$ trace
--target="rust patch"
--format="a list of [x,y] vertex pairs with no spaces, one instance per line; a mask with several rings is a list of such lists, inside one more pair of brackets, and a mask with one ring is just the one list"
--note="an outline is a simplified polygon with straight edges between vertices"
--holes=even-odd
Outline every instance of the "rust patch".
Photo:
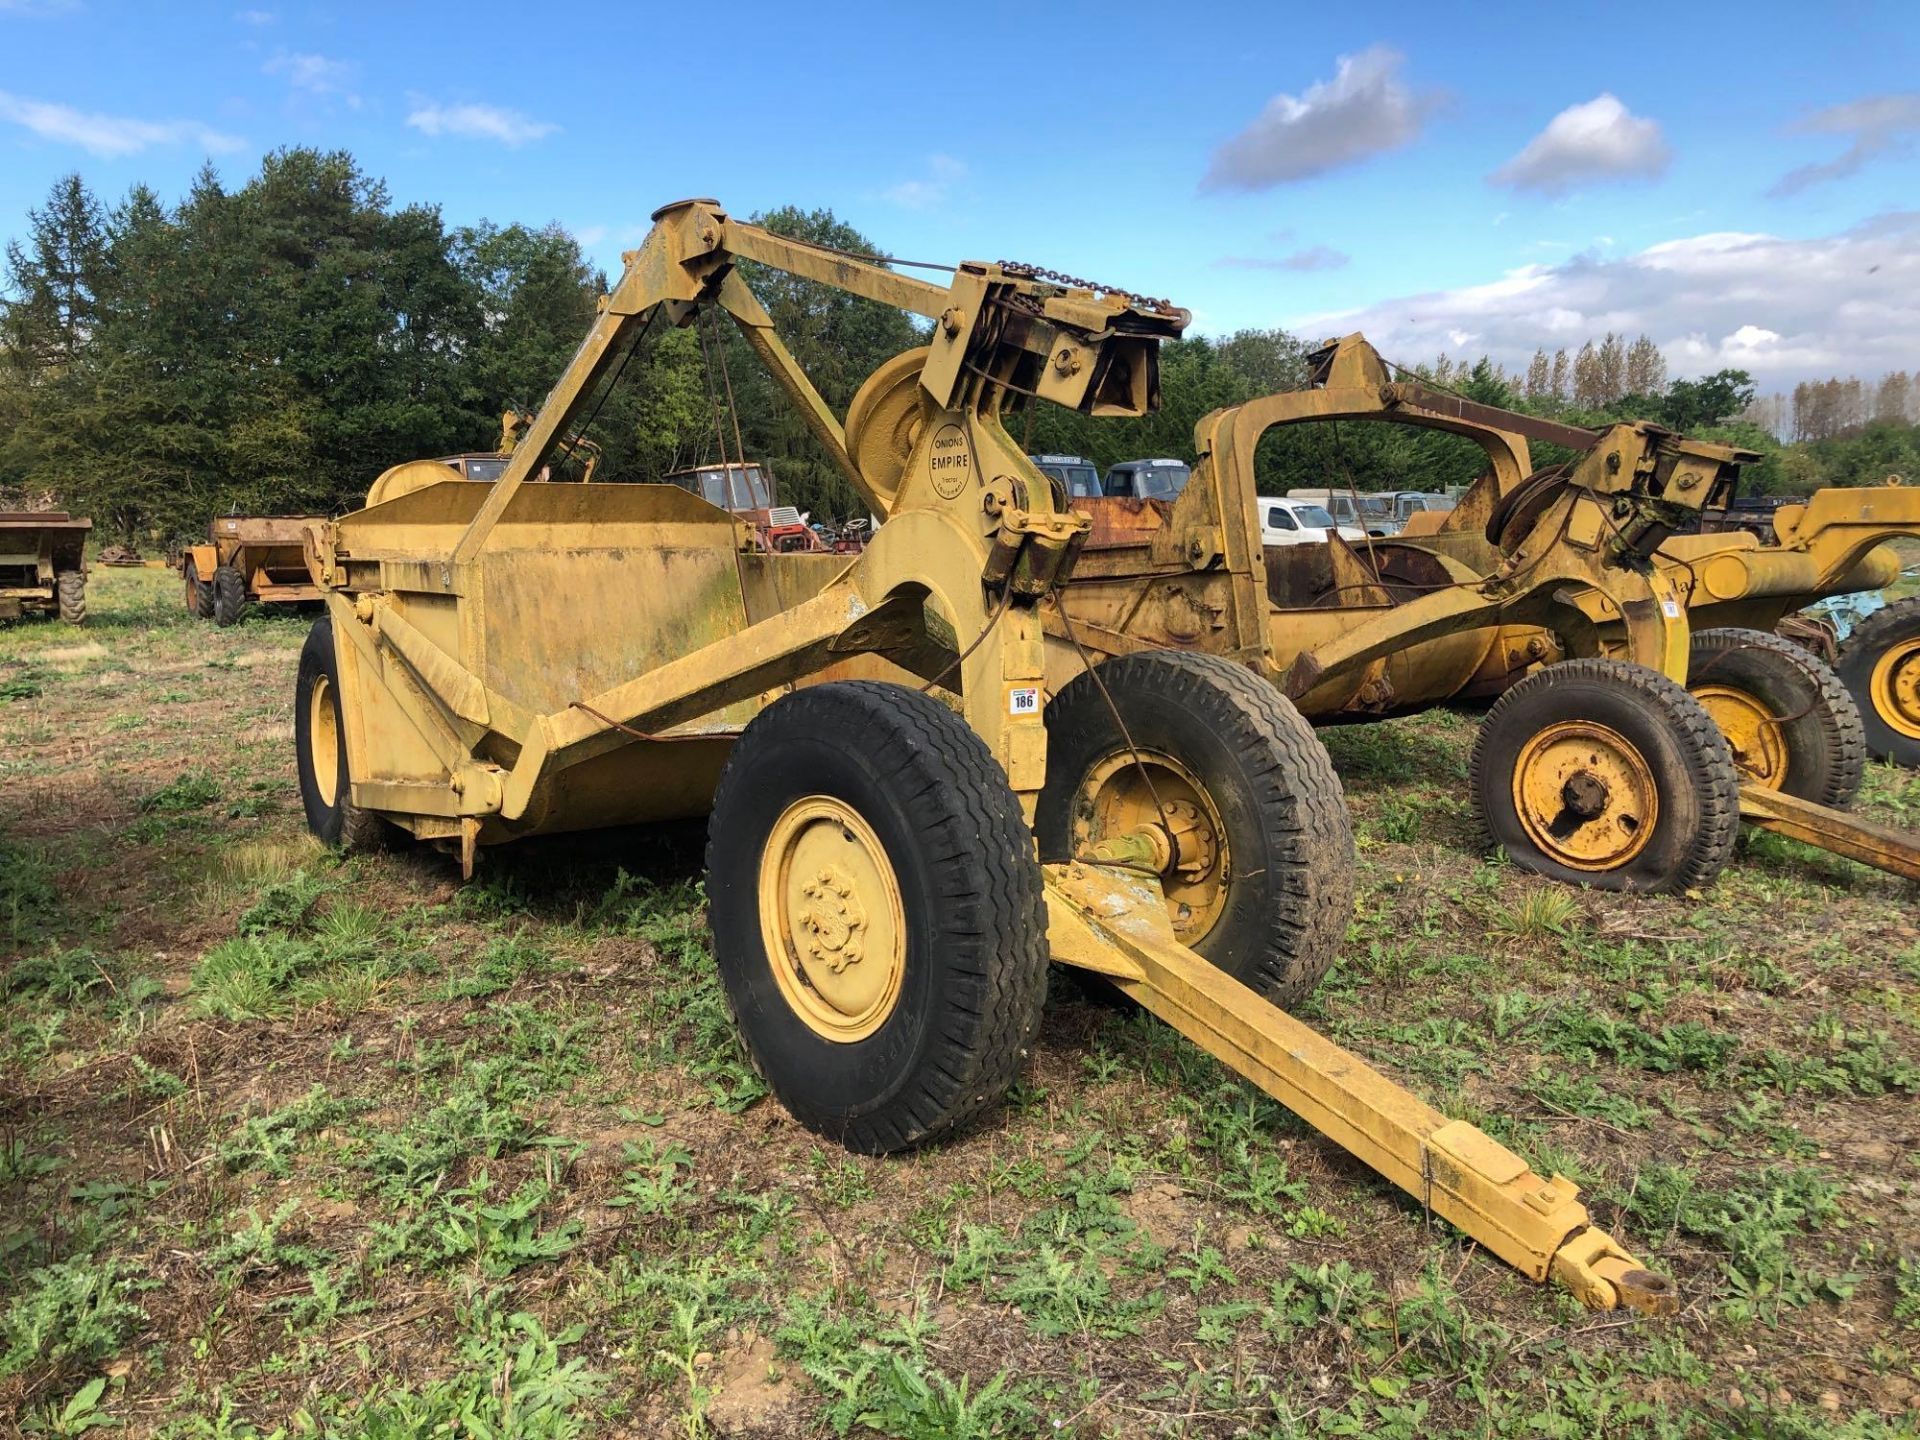
[[1172,502],[1128,497],[1079,498],[1072,503],[1071,511],[1090,520],[1093,526],[1083,549],[1094,550],[1146,544],[1170,521]]

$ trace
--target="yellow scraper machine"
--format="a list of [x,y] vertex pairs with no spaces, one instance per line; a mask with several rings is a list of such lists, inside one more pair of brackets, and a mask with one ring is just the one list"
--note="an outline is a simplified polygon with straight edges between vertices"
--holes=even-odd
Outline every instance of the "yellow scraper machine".
[[[1893,612],[1876,650],[1854,656],[1860,704],[1819,656],[1770,633],[1783,617],[1820,596],[1886,586],[1900,570],[1886,539],[1920,533],[1920,491],[1903,485],[1824,491],[1778,514],[1775,544],[1745,533],[1685,535],[1702,511],[1726,505],[1749,451],[1689,439],[1643,421],[1590,429],[1487,406],[1413,379],[1395,380],[1372,345],[1353,334],[1310,355],[1310,384],[1209,413],[1195,428],[1197,467],[1178,500],[1074,499],[1093,535],[1046,615],[1055,678],[1165,647],[1233,657],[1268,679],[1317,724],[1361,720],[1425,709],[1457,697],[1500,697],[1481,726],[1469,774],[1475,812],[1486,835],[1520,865],[1559,880],[1610,890],[1681,891],[1710,883],[1732,854],[1741,818],[1909,878],[1920,878],[1920,844],[1913,835],[1847,812],[1869,749],[1897,760],[1904,728],[1920,736],[1920,626]],[[1256,464],[1263,438],[1277,427],[1348,421],[1409,427],[1466,437],[1483,451],[1484,470],[1456,507],[1392,538],[1265,546]],[[1551,445],[1569,458],[1536,468],[1528,441]]]
[[[1592,1223],[1571,1182],[1543,1177],[1476,1127],[1448,1118],[1284,1012],[1330,964],[1352,904],[1352,844],[1337,779],[1317,738],[1275,688],[1223,656],[1141,656],[1075,679],[1046,711],[1042,600],[1069,575],[1089,522],[1068,512],[1001,425],[1003,408],[1043,399],[1095,415],[1140,415],[1156,406],[1158,341],[1180,334],[1186,311],[1009,265],[961,264],[944,287],[734,221],[713,201],[665,207],[497,484],[433,483],[309,530],[309,564],[327,602],[301,656],[295,717],[300,783],[311,828],[333,844],[368,846],[391,828],[454,845],[469,869],[477,847],[532,834],[710,813],[708,880],[716,961],[743,1038],[776,1094],[804,1124],[858,1151],[889,1152],[945,1133],[1000,1100],[1038,1026],[1049,959],[1098,973],[1534,1280],[1557,1279],[1590,1305],[1669,1309],[1675,1294]],[[694,324],[718,311],[733,320],[882,525],[859,556],[767,553],[743,520],[677,485],[529,485],[597,386],[652,327]],[[810,385],[736,267],[744,259],[927,317],[930,345],[874,374],[839,419]]]

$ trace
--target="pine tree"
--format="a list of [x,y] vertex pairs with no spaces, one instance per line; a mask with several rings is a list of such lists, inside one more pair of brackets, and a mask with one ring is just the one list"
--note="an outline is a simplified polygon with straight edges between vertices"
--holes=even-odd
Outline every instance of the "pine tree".
[[4,330],[0,332],[11,360],[37,375],[74,365],[92,332],[96,318],[98,291],[106,261],[104,217],[97,201],[77,173],[56,180],[44,209],[29,210],[29,239],[26,246],[10,241],[7,250],[8,281],[15,298],[6,305]]
[[1572,391],[1571,367],[1566,349],[1563,347],[1556,350],[1552,360],[1548,391],[1551,399],[1564,404],[1570,400]]

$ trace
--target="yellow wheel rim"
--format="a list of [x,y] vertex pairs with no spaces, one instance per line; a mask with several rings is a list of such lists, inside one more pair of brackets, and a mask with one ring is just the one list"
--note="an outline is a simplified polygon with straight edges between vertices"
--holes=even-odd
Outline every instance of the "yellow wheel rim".
[[1770,706],[1749,693],[1730,686],[1712,685],[1693,689],[1691,693],[1701,703],[1727,740],[1742,777],[1772,792],[1783,789],[1791,760],[1784,730]]
[[330,676],[319,675],[309,691],[309,746],[315,789],[322,803],[330,807],[336,803],[340,766],[339,730]]
[[[1186,766],[1172,756],[1148,750],[1116,752],[1089,770],[1072,803],[1072,854],[1084,855],[1092,845],[1153,826],[1169,832],[1168,863],[1159,876],[1174,929],[1184,945],[1195,945],[1211,931],[1226,907],[1231,864],[1224,823],[1208,791]],[[1165,806],[1164,828],[1159,806]]]
[[1876,714],[1895,731],[1910,738],[1920,739],[1920,637],[1888,647],[1875,664],[1870,683],[1870,697]]
[[843,1043],[858,1041],[880,1029],[898,1003],[905,970],[906,919],[895,872],[875,832],[853,808],[830,796],[809,796],[793,802],[777,820],[763,850],[758,879],[758,899],[763,939],[779,990],[795,1013],[820,1037]]
[[1630,862],[1650,841],[1658,821],[1658,794],[1651,768],[1634,744],[1610,727],[1587,721],[1565,721],[1547,727],[1527,741],[1513,770],[1512,791],[1517,814],[1528,837],[1546,858],[1570,868],[1594,872],[1610,871]]

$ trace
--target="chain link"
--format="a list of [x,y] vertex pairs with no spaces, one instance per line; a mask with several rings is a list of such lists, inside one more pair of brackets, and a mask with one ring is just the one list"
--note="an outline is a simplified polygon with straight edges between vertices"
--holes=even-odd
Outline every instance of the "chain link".
[[1043,267],[1007,260],[995,262],[1002,271],[1061,285],[1069,288],[1084,289],[1123,299],[1140,308],[1170,313],[1176,310],[1170,300],[1152,297],[1110,286]]

